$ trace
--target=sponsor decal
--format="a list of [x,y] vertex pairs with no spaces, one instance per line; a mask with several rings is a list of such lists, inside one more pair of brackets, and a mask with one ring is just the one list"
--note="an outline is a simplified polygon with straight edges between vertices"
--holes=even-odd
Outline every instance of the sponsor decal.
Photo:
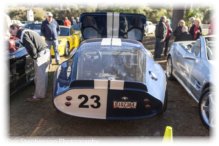
[[113,108],[116,109],[136,109],[137,105],[137,102],[125,101],[114,101],[113,104]]

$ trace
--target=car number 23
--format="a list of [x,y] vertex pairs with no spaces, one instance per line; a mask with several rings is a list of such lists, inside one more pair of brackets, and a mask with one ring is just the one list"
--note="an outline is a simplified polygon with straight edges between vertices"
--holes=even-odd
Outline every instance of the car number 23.
[[[81,101],[79,105],[79,108],[96,108],[94,109],[99,108],[100,108],[101,104],[100,101],[100,97],[97,95],[93,95],[89,97],[87,95],[81,94],[83,95],[79,95],[78,97],[79,101],[80,99]],[[89,100],[92,100],[90,103]]]

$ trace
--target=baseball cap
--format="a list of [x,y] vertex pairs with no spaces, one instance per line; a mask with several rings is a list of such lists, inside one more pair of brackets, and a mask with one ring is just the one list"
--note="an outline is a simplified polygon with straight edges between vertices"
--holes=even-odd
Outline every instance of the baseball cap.
[[47,12],[47,16],[49,16],[53,17],[53,14],[51,12]]

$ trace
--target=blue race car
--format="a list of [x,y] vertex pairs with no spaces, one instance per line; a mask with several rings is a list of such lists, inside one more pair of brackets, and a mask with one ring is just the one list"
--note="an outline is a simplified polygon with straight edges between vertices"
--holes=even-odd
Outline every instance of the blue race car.
[[10,66],[10,95],[12,95],[24,87],[34,81],[34,64],[32,59],[28,54],[26,50],[19,42],[14,40],[16,44],[16,49],[12,50],[10,50],[9,54],[8,59]]
[[84,40],[81,44],[78,49],[74,51],[72,57],[68,60],[62,63],[58,68],[54,76],[53,101],[56,108],[63,113],[73,116],[101,119],[135,119],[151,117],[162,113],[166,110],[167,102],[166,76],[161,66],[154,61],[151,54],[143,45],[140,41],[142,41],[144,32],[144,25],[146,21],[145,16],[137,14],[111,13],[85,13],[81,15],[81,28],[82,36]]

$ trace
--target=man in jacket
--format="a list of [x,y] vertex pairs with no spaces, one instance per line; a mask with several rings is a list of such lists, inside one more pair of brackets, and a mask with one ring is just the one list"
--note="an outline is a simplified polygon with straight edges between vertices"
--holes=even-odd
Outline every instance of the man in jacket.
[[50,50],[52,45],[54,50],[56,62],[58,65],[60,62],[60,58],[58,50],[58,38],[59,26],[55,19],[53,19],[53,16],[51,12],[49,12],[48,11],[46,20],[43,21],[41,27],[41,33],[45,38],[49,48],[50,48]]
[[18,25],[14,24],[10,26],[10,32],[12,36],[16,36],[19,40],[20,38],[20,43],[25,47],[28,53],[34,61],[35,77],[34,79],[35,83],[35,89],[34,96],[30,98],[27,98],[27,101],[37,101],[46,97],[46,93],[48,80],[48,69],[50,56],[50,52],[45,42],[38,33],[31,30],[25,29],[21,29]]
[[166,35],[166,24],[165,26],[166,17],[164,16],[163,15],[160,19],[159,23],[156,25],[155,34],[155,38],[156,38],[155,42],[155,46],[154,59],[160,59],[161,57],[161,55],[163,51],[164,43]]

